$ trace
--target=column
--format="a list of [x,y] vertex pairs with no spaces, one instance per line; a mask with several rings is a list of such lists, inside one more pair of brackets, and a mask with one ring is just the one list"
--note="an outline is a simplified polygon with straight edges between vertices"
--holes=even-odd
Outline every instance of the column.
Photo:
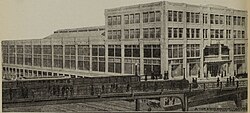
[[76,63],[75,66],[77,71],[78,69],[78,46],[75,41],[75,51],[76,49],[75,58],[76,58],[75,63]]
[[125,52],[124,54],[125,49],[124,44],[121,44],[121,74],[124,74],[125,72],[125,61],[124,63],[125,58],[124,60]]
[[108,57],[109,59],[108,54],[108,45],[109,44],[105,43],[105,73],[109,72],[108,71]]
[[90,56],[90,66],[89,69],[90,67],[89,71],[92,72],[92,44],[88,43],[89,44]]

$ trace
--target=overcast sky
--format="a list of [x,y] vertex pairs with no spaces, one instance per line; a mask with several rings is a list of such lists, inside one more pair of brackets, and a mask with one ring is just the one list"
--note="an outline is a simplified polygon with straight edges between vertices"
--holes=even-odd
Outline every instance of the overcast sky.
[[[117,7],[138,4],[143,3],[147,3],[157,1],[164,1],[162,0],[0,0],[0,37],[2,40],[11,39],[36,39],[43,38],[51,34],[58,29],[70,28],[74,28],[88,26],[95,26],[104,25],[104,9],[114,8]],[[181,2],[198,5],[203,4],[213,4],[225,6],[232,8],[246,10],[247,6],[247,0],[166,0],[173,2]]]

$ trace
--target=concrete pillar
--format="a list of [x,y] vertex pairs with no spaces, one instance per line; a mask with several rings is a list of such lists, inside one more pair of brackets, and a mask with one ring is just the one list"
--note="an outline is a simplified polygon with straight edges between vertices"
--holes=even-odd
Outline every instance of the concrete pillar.
[[[52,39],[51,40],[51,56],[52,62],[51,67],[53,71],[54,68],[54,47]],[[53,76],[53,75],[52,74],[52,76]]]
[[78,70],[78,46],[75,41],[75,51],[76,49],[75,58],[76,59],[75,62],[76,64],[75,65],[76,69],[74,70]]
[[143,72],[145,71],[144,68],[144,59],[143,61],[144,55],[144,51],[143,47],[144,49],[143,45],[144,46],[142,42],[140,40],[140,46],[139,44],[140,48],[140,71],[141,75],[142,75],[146,74]]
[[63,52],[63,70],[65,67],[65,46],[63,38],[62,39]]
[[188,111],[188,98],[184,93],[182,103],[182,111]]
[[121,44],[121,74],[122,74],[126,73],[124,72],[125,68],[125,61],[123,60],[125,60],[124,56],[125,58],[125,51],[124,53],[125,49],[124,44]]
[[89,44],[90,57],[90,64],[89,71],[92,72],[92,44]]
[[[108,54],[108,45],[109,44],[105,43],[105,71],[103,72],[108,73],[108,57],[109,59]],[[98,68],[98,70],[99,70],[99,69]]]
[[140,100],[139,99],[135,99],[135,109],[136,111],[140,111]]

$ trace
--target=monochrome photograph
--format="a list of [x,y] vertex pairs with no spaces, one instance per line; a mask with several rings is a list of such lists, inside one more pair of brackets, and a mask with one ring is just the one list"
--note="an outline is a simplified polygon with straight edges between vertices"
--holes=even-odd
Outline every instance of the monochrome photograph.
[[2,84],[2,112],[9,112],[248,112],[248,107],[248,50],[248,17],[247,0],[125,0],[45,0],[41,1],[29,0],[2,0],[0,4],[0,11],[1,21],[0,25]]

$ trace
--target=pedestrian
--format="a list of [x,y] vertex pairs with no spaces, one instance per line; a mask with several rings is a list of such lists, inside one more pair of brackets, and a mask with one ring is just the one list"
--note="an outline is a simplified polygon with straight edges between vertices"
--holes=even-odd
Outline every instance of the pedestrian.
[[232,79],[230,75],[229,80],[230,85],[232,83]]
[[[229,86],[229,78],[227,78],[227,81],[226,84],[227,82],[226,86]],[[231,83],[231,82],[230,81],[230,83]]]
[[218,76],[217,81],[217,87],[219,87],[220,80]]
[[234,87],[235,84],[235,78],[234,76],[232,82]]

